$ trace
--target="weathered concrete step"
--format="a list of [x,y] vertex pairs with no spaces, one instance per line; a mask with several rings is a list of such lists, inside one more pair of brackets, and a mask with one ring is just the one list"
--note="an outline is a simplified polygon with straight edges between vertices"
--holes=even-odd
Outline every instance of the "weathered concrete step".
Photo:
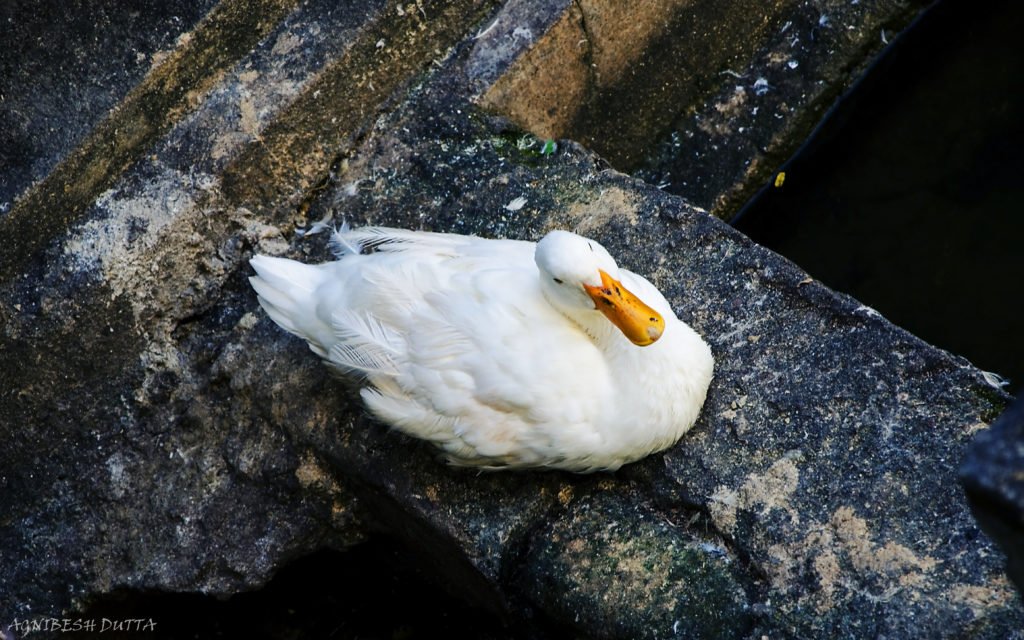
[[252,3],[226,0],[219,4],[192,30],[179,36],[176,47],[158,62],[95,127],[42,178],[14,197],[14,202],[7,214],[0,219],[0,230],[9,234],[12,243],[0,258],[0,273],[7,274],[79,219],[95,199],[186,113],[217,83],[222,73],[264,37],[292,6],[293,2],[268,0]]
[[80,6],[62,2],[9,2],[0,7],[0,40],[5,44],[0,56],[0,215],[6,214],[32,184],[46,177],[160,61],[179,45],[178,38],[192,29],[216,2],[212,0],[159,3],[143,11],[128,9],[118,0],[90,2],[87,11]]
[[770,180],[777,168],[807,136],[831,104],[874,57],[919,12],[920,6],[896,2],[827,3],[688,0],[624,3],[607,0],[509,1],[478,40],[477,51],[469,66],[470,75],[480,80],[478,103],[542,138],[572,138],[598,153],[621,171],[633,171],[727,220],[759,189]]

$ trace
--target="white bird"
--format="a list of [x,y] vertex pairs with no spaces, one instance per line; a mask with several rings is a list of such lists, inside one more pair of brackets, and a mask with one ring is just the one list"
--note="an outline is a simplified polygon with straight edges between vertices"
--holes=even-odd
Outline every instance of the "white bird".
[[452,464],[488,468],[557,468],[580,472],[611,470],[673,445],[695,423],[712,377],[713,358],[709,347],[694,330],[677,318],[663,295],[647,279],[621,268],[599,243],[567,231],[552,231],[537,243],[374,227],[337,231],[333,237],[338,260],[316,266],[259,254],[250,261],[258,276],[249,278],[265,311],[282,328],[306,340],[312,350],[334,368],[366,380],[360,394],[371,413],[404,433],[436,444]]

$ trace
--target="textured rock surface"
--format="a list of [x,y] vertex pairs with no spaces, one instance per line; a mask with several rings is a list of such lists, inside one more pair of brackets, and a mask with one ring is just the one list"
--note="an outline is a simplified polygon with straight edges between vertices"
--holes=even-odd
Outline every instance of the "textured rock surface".
[[635,163],[636,175],[657,184],[724,219],[730,219],[756,191],[774,182],[776,173],[796,150],[792,142],[805,139],[840,95],[888,43],[893,41],[905,24],[928,3],[880,1],[865,2],[805,2],[788,4],[785,11],[777,15],[773,27],[757,34],[764,39],[761,47],[751,50],[742,43],[736,45],[752,55],[744,63],[717,70],[719,83],[707,79],[710,94],[704,94],[701,108],[679,110],[668,126],[658,132],[656,146],[660,152]]
[[[152,122],[136,139],[107,119],[96,131],[115,137],[110,164],[83,144],[0,219],[0,231],[19,244],[0,262],[0,322],[5,366],[0,371],[0,497],[1,620],[54,615],[116,591],[163,590],[228,594],[259,585],[291,558],[318,547],[348,545],[381,528],[419,549],[438,577],[467,599],[535,629],[602,637],[780,636],[1011,638],[1024,624],[1024,611],[1002,572],[1002,559],[975,525],[956,484],[956,468],[970,435],[994,419],[1008,399],[964,360],[928,346],[678,198],[616,172],[581,146],[564,140],[555,154],[541,154],[539,141],[472,106],[479,89],[477,35],[493,21],[497,4],[467,1],[439,4],[305,3],[262,25],[255,46],[213,70],[176,101],[157,101]],[[296,233],[316,220],[341,219],[533,240],[551,227],[569,227],[597,238],[628,267],[648,275],[715,350],[719,366],[701,420],[678,447],[612,474],[480,474],[444,467],[431,449],[368,420],[352,396],[299,341],[280,331],[260,312],[245,279],[253,251],[317,260],[327,258],[325,236]],[[207,18],[169,60],[187,69],[224,23]],[[164,78],[158,68],[140,86]]]
[[[727,220],[762,186],[808,134],[836,98],[923,5],[915,2],[749,2],[742,0],[730,2],[662,0],[640,4],[598,0],[551,0],[544,2],[508,2],[478,40],[469,68],[471,77],[486,81],[478,103],[506,116],[539,137],[568,137],[598,152],[620,170],[628,170]],[[515,49],[526,49],[501,76],[494,71],[494,59],[507,60]]]
[[[600,493],[574,502],[567,513],[531,537],[519,586],[566,628],[593,638],[740,637],[751,628],[751,615],[736,559],[711,536],[707,540],[688,527],[683,531],[663,514],[618,493]],[[638,610],[635,604],[643,602],[645,608]]]
[[0,38],[6,45],[0,60],[0,86],[4,90],[0,105],[0,185],[0,215],[9,211],[14,201],[32,182],[42,179],[81,142],[109,111],[175,46],[178,37],[192,28],[214,4],[214,0],[161,3],[157,6],[132,7],[119,0],[102,0],[90,3],[86,12],[81,5],[60,1],[10,1],[0,6]]
[[[317,451],[300,447],[264,416],[247,421],[229,412],[227,398],[242,402],[247,387],[232,366],[239,349],[225,342],[227,332],[254,324],[242,261],[256,244],[283,246],[279,230],[261,223],[244,205],[260,197],[257,187],[278,186],[263,202],[293,213],[311,184],[325,175],[337,146],[370,122],[366,107],[383,98],[456,41],[487,5],[449,2],[428,26],[419,12],[386,12],[384,3],[309,2],[295,9],[283,3],[258,7],[225,2],[216,6],[60,165],[21,195],[0,223],[13,242],[2,255],[4,360],[0,401],[5,446],[0,487],[5,504],[0,548],[6,570],[2,618],[50,615],[95,595],[127,589],[164,589],[226,594],[260,585],[286,560],[324,545],[345,546],[363,537],[352,492],[337,482]],[[367,88],[348,94],[367,101],[326,115],[315,102],[359,83],[358,72]],[[276,162],[290,142],[305,144],[304,153],[281,169]],[[275,381],[265,377],[267,398],[276,398]],[[296,379],[301,366],[280,378]],[[373,86],[371,73],[386,79]]]
[[974,513],[985,531],[999,543],[1008,557],[1008,571],[1019,591],[1024,595],[1024,402],[1017,400],[990,428],[977,434],[969,447],[966,458],[960,470],[960,476]]

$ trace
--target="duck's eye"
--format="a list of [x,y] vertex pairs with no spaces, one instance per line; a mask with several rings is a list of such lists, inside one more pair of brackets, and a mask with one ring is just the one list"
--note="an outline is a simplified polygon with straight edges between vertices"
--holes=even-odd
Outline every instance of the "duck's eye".
[[564,284],[563,280],[562,280],[558,278],[553,278],[553,281],[558,284]]

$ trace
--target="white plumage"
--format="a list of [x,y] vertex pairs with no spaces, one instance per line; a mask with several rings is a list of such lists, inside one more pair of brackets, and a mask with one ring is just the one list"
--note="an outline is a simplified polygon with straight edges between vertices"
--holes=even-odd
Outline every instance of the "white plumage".
[[315,266],[269,256],[255,256],[251,262],[258,275],[250,279],[266,312],[279,326],[306,340],[315,353],[340,371],[365,377],[362,399],[377,417],[407,434],[434,442],[453,464],[491,468],[550,467],[582,472],[615,468],[672,445],[693,425],[703,404],[714,366],[710,349],[688,325],[677,319],[662,294],[644,278],[619,267],[599,243],[565,231],[552,231],[538,243],[369,227],[335,233],[336,261]]

